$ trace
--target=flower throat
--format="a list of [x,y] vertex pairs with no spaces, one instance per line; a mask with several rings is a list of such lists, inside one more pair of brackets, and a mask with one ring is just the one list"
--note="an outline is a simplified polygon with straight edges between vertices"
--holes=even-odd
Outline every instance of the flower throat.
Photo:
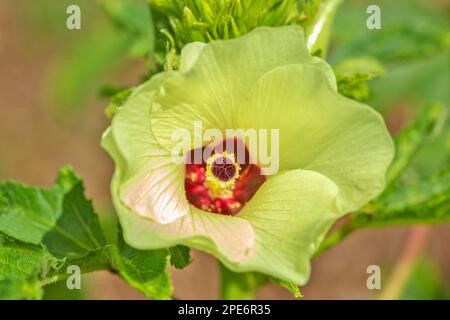
[[[249,154],[247,148],[245,148],[245,161],[241,164],[237,163],[236,151],[242,142],[236,139],[233,144],[234,148],[222,152],[214,153],[205,161],[200,164],[186,164],[185,177],[185,190],[187,199],[191,205],[208,212],[229,215],[234,215],[238,213],[253,196],[266,179],[261,173],[261,169],[258,165],[249,163]],[[187,157],[192,157],[196,150],[192,149]],[[223,141],[225,149],[227,146],[226,140]]]

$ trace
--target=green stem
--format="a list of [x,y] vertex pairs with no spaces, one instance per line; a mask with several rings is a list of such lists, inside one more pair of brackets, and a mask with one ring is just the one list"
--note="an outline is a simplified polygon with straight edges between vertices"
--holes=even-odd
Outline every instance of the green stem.
[[330,32],[332,24],[336,11],[343,0],[329,0],[327,1],[322,1],[320,7],[319,11],[313,23],[306,29],[307,45],[311,53],[321,50],[322,54],[322,57],[326,57],[327,50],[330,37]]
[[[67,279],[67,278],[72,275],[66,272],[62,272],[64,273],[59,273],[51,275],[46,277],[40,281],[42,287],[56,282],[62,281]],[[111,269],[109,265],[97,265],[99,266],[94,266],[88,269],[84,268],[82,270],[82,274],[84,274],[97,271],[108,270],[114,273],[116,273],[115,269]]]
[[84,274],[96,271],[107,270],[117,274],[117,271],[112,267],[111,262],[112,254],[111,250],[114,248],[108,245],[107,246],[98,250],[98,251],[102,250],[101,254],[95,253],[66,262],[64,265],[53,272],[50,272],[40,281],[42,286],[45,286],[56,282],[65,280],[72,275],[66,271],[68,266],[72,265],[76,265],[80,267],[81,273]]
[[224,266],[219,262],[220,272],[220,276],[221,284],[220,293],[221,299],[228,300],[251,300],[255,299],[256,290],[267,282],[267,277],[261,274],[252,272],[242,273],[236,273],[230,270]]
[[362,211],[351,213],[347,216],[346,220],[342,226],[330,235],[325,238],[322,242],[314,255],[316,257],[339,243],[350,234],[357,230],[363,229],[371,226],[372,218],[376,214],[368,204],[365,207],[361,209]]
[[316,257],[326,251],[340,242],[348,235],[357,229],[352,223],[352,220],[348,220],[346,224],[326,238],[325,239],[321,244],[318,249],[314,255],[314,257]]

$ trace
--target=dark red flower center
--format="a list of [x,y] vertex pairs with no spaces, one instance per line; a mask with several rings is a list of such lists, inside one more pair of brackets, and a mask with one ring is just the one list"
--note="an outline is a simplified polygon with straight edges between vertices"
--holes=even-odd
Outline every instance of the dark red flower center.
[[[253,196],[266,179],[261,173],[260,167],[256,164],[250,163],[250,156],[246,147],[241,141],[234,139],[231,147],[227,143],[228,139],[223,141],[223,150],[226,150],[225,155],[219,152],[212,151],[212,161],[202,161],[202,163],[187,163],[185,166],[185,188],[187,200],[194,206],[202,210],[227,215],[234,215],[238,213]],[[205,148],[191,150],[187,158],[192,160],[195,152],[203,152]],[[238,150],[245,150],[244,157],[232,157],[229,155],[236,155]],[[240,159],[242,163],[236,163],[235,159]]]

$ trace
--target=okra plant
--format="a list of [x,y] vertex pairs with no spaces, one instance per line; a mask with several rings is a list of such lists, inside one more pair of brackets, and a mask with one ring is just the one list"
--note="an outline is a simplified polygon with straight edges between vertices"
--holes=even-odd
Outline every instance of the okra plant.
[[[69,279],[68,267],[77,266],[81,273],[109,270],[151,299],[170,299],[174,297],[169,268],[183,269],[191,263],[190,249],[202,250],[216,258],[221,274],[221,297],[225,299],[252,299],[258,288],[270,282],[288,289],[298,299],[311,274],[311,260],[361,228],[443,223],[450,221],[450,168],[447,163],[428,176],[411,177],[417,153],[429,142],[448,133],[447,101],[430,101],[401,132],[390,133],[382,116],[370,103],[372,92],[368,82],[390,70],[374,56],[356,55],[339,62],[328,61],[335,19],[340,13],[341,0],[210,0],[153,0],[145,1],[99,0],[98,4],[129,42],[129,50],[147,65],[147,74],[132,87],[107,90],[110,101],[104,112],[111,122],[97,142],[110,155],[115,167],[111,183],[111,199],[119,222],[115,241],[107,240],[92,203],[84,194],[83,180],[69,166],[62,168],[52,188],[41,188],[10,181],[0,182],[0,297],[12,299],[40,299],[48,285]],[[439,44],[448,50],[448,35]],[[449,160],[450,150],[441,150]]]

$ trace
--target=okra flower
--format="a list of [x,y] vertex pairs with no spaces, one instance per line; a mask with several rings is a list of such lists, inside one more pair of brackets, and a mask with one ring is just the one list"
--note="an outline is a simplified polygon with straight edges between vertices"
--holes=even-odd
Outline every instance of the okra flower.
[[[138,249],[156,249],[182,244],[205,251],[215,256],[228,268],[237,272],[256,271],[302,285],[307,281],[310,273],[310,260],[330,226],[341,216],[359,208],[383,190],[386,170],[393,156],[393,144],[381,116],[368,106],[349,99],[337,93],[336,81],[331,68],[323,60],[311,56],[306,46],[302,28],[292,27],[258,28],[238,39],[189,44],[182,50],[179,70],[160,73],[136,89],[113,119],[111,127],[104,134],[102,144],[115,161],[116,169],[112,184],[112,195],[127,242]],[[195,137],[196,123],[201,123],[201,134],[213,129],[225,136],[224,140],[215,142],[218,147],[233,141],[234,149],[226,148],[220,152],[210,151],[210,156],[194,164],[174,161],[174,149],[187,159],[198,150],[204,151],[209,147],[202,141],[188,141],[188,148],[180,151],[173,133],[181,131]],[[263,164],[255,160],[258,151],[239,136],[226,136],[227,129],[258,130],[278,130],[279,141],[269,140],[265,148],[278,153],[277,173],[267,175]],[[245,148],[244,162],[239,162],[234,151],[239,144]]]

